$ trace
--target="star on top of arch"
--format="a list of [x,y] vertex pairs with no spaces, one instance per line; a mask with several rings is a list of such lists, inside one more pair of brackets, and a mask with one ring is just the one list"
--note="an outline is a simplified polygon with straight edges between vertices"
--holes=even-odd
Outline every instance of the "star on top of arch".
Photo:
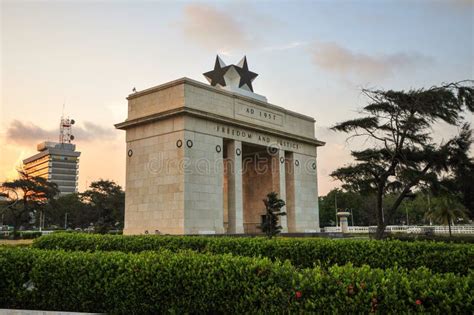
[[203,74],[212,86],[217,86],[218,84],[223,87],[227,86],[226,85],[226,82],[224,77],[227,71],[229,70],[230,66],[226,66],[222,59],[217,55],[216,58],[215,62],[214,69],[210,71]]
[[235,66],[234,66],[240,77],[239,88],[243,88],[246,85],[248,89],[252,92],[253,92],[252,82],[258,75],[258,74],[251,71],[249,71],[247,60],[245,55],[240,62]]

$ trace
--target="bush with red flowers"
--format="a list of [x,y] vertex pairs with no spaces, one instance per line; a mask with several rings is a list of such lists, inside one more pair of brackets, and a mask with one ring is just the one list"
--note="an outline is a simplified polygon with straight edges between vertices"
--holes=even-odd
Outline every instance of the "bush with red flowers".
[[408,313],[413,312],[470,314],[474,313],[474,272],[462,276],[451,273],[437,274],[425,268],[409,270],[398,267],[379,269],[367,266],[355,267],[350,265],[299,269],[289,263],[273,262],[269,259],[234,256],[229,254],[203,254],[190,251],[175,252],[164,250],[144,252],[137,254],[118,252],[67,252],[60,250],[46,250],[0,247],[0,308],[15,308],[60,311],[101,312],[117,314],[208,313],[337,313],[344,314],[377,312],[384,313]]

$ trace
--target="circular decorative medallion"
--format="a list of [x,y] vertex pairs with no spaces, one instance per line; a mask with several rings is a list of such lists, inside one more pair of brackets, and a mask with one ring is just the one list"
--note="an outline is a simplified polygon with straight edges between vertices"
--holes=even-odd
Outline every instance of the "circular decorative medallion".
[[178,148],[181,148],[183,143],[182,144],[182,140],[177,140],[176,145]]
[[193,146],[193,141],[191,140],[187,140],[186,143],[187,147],[190,148]]
[[222,150],[221,146],[219,145],[217,145],[216,148],[216,152],[220,153]]
[[295,165],[298,166],[299,166],[299,160],[295,160]]
[[270,148],[269,149],[269,153],[273,155],[277,153],[277,148],[273,147],[272,147]]
[[283,164],[285,162],[285,158],[284,157],[280,157],[280,162]]
[[127,153],[127,154],[130,158],[133,154],[133,150],[131,149],[129,149]]
[[236,150],[236,155],[239,156],[241,155],[241,150],[242,149],[238,148]]

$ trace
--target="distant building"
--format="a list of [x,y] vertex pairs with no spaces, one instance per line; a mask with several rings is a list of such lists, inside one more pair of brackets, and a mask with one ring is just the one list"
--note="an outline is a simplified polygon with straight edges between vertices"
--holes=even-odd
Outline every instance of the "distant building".
[[60,127],[59,142],[43,142],[37,145],[38,153],[24,160],[23,165],[24,171],[30,176],[39,176],[57,184],[61,195],[78,192],[78,179],[79,157],[81,153],[76,151],[76,146],[70,142],[75,139],[71,132],[72,125],[76,122],[72,119],[61,117]]
[[76,151],[76,145],[69,143],[44,142],[37,145],[38,153],[24,160],[23,159],[24,171],[31,176],[39,176],[57,184],[60,191],[61,195],[77,192],[78,190],[78,177],[79,157],[81,153]]

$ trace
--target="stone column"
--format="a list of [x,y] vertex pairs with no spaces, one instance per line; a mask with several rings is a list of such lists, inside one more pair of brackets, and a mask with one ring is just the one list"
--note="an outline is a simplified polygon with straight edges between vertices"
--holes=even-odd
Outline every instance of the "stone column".
[[349,232],[348,225],[348,218],[350,214],[349,212],[337,212],[337,217],[338,215],[341,229],[342,234],[343,233],[347,233]]
[[242,142],[233,140],[227,144],[227,161],[228,197],[228,233],[233,234],[244,233],[243,222],[243,198],[242,175]]
[[[280,149],[279,149],[277,153],[272,156],[272,166],[273,186],[273,190],[278,194],[279,198],[286,202],[286,189],[285,166],[285,151]],[[280,224],[282,227],[282,232],[287,233],[288,229],[287,218],[288,212],[287,215],[280,217]],[[282,212],[283,211],[287,212],[286,206],[282,208]]]
[[286,220],[287,220],[288,232],[292,233],[296,231],[296,226],[295,191],[295,174],[293,154],[292,152],[289,152],[288,155],[285,155],[285,174],[286,204],[285,208],[287,213]]
[[317,168],[315,156],[293,153],[293,163],[294,170],[293,174],[294,194],[294,217],[295,223],[294,228],[294,232],[312,233],[319,232],[319,212],[317,190],[317,181],[316,172]]

